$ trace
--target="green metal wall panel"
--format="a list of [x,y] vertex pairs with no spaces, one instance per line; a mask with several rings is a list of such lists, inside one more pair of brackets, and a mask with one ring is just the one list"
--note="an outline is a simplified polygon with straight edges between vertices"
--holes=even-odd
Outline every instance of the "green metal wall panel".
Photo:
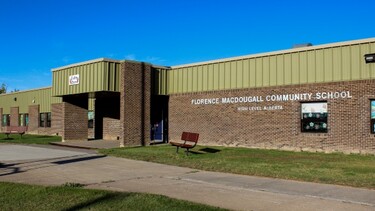
[[[175,69],[168,70],[167,74],[171,74],[170,78],[174,78],[178,77],[178,81],[172,80],[168,82],[167,93],[171,94],[175,93],[198,92],[212,90],[221,90],[289,85],[355,80],[371,79],[375,78],[375,64],[365,64],[363,56],[366,54],[375,52],[375,42],[357,43],[338,46],[329,46],[321,48],[317,48],[286,51],[279,54],[263,55],[245,58],[247,57],[230,60],[222,60],[212,63],[202,63],[195,65],[179,67]],[[184,88],[175,88],[180,83],[188,83]]]
[[61,103],[62,99],[59,97],[52,97],[51,87],[47,88],[34,90],[24,91],[0,95],[0,108],[3,108],[3,114],[10,114],[10,107],[19,107],[19,113],[28,113],[29,107],[31,105],[40,105],[40,112],[51,112],[51,104],[56,103]]
[[[103,60],[105,61],[100,61],[64,68],[53,71],[53,85],[52,90],[53,96],[58,96],[75,94],[95,92],[102,91],[112,91],[119,92],[120,66],[120,62],[112,62]],[[73,85],[69,85],[69,75],[79,75],[79,84]]]

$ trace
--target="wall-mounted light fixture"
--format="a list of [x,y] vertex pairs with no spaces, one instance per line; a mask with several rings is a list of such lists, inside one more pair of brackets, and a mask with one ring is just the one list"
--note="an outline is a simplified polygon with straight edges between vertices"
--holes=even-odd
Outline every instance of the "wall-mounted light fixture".
[[17,101],[17,98],[15,96],[14,101]]
[[366,64],[367,63],[375,63],[375,53],[371,53],[373,54],[365,54],[364,56]]

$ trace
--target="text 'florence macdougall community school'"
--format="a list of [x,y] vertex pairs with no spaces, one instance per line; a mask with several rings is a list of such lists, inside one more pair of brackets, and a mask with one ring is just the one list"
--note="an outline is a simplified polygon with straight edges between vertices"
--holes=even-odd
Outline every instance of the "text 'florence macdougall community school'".
[[97,59],[52,69],[53,74],[51,87],[30,90],[0,95],[0,130],[5,131],[8,126],[27,126],[30,134],[58,135],[66,142],[78,140],[98,139],[103,140],[119,140],[119,146],[146,145],[152,143],[162,143],[179,139],[183,130],[200,134],[199,144],[206,145],[239,146],[257,148],[332,152],[375,153],[375,38],[366,39],[314,46],[307,45],[299,48],[168,67],[142,62],[123,60]]

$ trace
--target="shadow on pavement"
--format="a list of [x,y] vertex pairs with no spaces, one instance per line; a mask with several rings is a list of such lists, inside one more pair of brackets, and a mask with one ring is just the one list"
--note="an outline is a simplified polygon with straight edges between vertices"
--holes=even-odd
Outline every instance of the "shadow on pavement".
[[65,164],[77,162],[90,160],[106,157],[106,155],[95,155],[97,156],[84,157],[80,158],[68,159],[59,161],[51,162],[52,163],[60,165]]

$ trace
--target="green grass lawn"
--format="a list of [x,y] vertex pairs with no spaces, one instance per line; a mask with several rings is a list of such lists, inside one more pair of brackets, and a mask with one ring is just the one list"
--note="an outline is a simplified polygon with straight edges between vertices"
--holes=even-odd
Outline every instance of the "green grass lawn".
[[192,153],[187,157],[182,149],[179,154],[175,153],[176,148],[168,145],[125,148],[107,149],[99,150],[100,153],[120,157],[173,165],[218,172],[224,172],[247,175],[252,175],[295,180],[304,181],[362,187],[375,189],[375,155],[347,155],[340,153],[326,154],[322,153],[292,152],[273,150],[238,148],[197,146],[192,150],[196,153]]
[[94,190],[70,187],[49,187],[30,185],[0,182],[0,210],[44,210],[48,211],[59,210],[128,210],[146,210],[144,211],[154,210],[224,210],[217,208],[208,206],[174,199],[163,196],[150,194],[113,192],[100,190]]
[[59,136],[55,136],[37,135],[32,135],[26,134],[21,137],[19,134],[13,134],[9,135],[9,139],[6,138],[8,137],[4,134],[0,134],[0,143],[15,143],[34,144],[48,144],[51,142],[57,142],[61,141],[61,137]]

